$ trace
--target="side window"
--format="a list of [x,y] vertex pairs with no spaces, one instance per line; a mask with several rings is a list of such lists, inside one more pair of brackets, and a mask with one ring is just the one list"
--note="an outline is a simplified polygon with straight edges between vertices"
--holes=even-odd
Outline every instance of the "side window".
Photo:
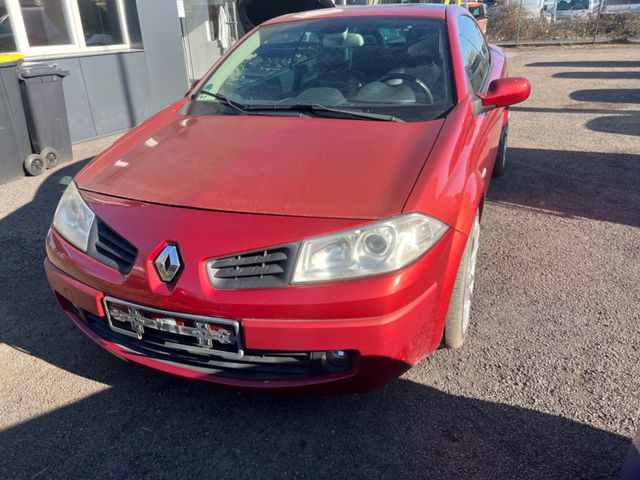
[[490,64],[490,54],[483,36],[476,24],[474,20],[467,16],[460,16],[458,19],[458,27],[462,52],[465,66],[465,70],[471,87],[474,92],[479,92],[483,85],[489,70]]

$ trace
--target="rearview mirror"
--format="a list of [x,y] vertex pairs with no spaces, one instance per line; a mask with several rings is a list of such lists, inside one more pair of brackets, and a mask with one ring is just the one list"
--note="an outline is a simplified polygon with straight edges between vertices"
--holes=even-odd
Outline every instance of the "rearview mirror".
[[529,97],[531,89],[530,83],[528,79],[520,77],[513,77],[511,78],[504,78],[495,80],[491,82],[486,92],[478,94],[482,102],[482,107],[505,107],[525,101]]

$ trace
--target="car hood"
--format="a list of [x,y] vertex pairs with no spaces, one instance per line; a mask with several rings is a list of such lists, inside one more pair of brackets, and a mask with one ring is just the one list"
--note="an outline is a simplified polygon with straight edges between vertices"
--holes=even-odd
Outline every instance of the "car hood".
[[174,206],[235,212],[339,218],[376,219],[400,213],[437,137],[443,121],[409,123],[273,116],[205,116],[189,117],[168,109],[135,129],[99,156],[77,176],[76,182],[81,189],[133,200]]

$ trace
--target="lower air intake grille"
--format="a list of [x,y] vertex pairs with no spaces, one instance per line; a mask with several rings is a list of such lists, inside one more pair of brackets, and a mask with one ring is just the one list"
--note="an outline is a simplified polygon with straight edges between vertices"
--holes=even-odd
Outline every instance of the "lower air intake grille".
[[280,287],[288,285],[298,247],[298,243],[272,248],[244,253],[222,258],[210,260],[207,264],[207,272],[214,287],[220,289],[240,289]]
[[97,316],[85,311],[80,311],[81,316],[92,331],[104,339],[124,347],[135,354],[203,373],[244,380],[259,381],[297,380],[315,376],[333,373],[322,367],[321,354],[312,352],[292,352],[246,351],[243,357],[236,359],[223,358],[210,351],[195,349],[190,350],[169,334],[159,331],[145,333],[140,340],[114,331],[110,329],[106,318]]
[[99,219],[97,217],[93,224],[88,245],[87,253],[94,258],[102,263],[115,269],[126,275],[130,272],[135,262],[138,252],[136,248],[130,243]]

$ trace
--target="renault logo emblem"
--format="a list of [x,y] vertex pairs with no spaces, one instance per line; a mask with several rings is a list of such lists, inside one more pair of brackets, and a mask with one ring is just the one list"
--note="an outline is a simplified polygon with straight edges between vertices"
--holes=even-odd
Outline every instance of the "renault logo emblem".
[[177,245],[171,244],[167,244],[158,255],[154,261],[155,267],[162,281],[168,283],[173,280],[181,269],[182,265]]

